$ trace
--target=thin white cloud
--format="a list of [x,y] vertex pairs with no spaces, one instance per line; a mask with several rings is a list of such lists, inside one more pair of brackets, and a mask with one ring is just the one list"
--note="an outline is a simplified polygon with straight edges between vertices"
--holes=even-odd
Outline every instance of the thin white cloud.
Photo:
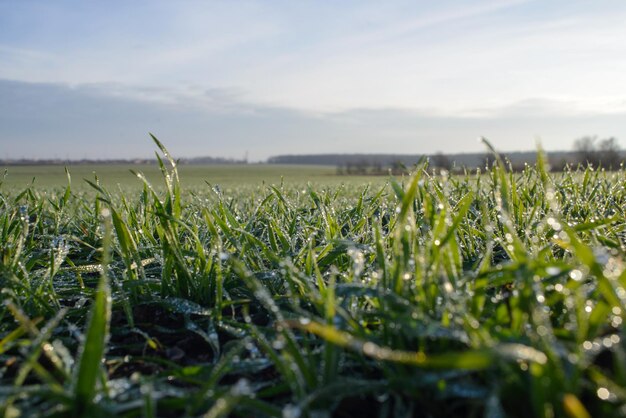
[[[389,47],[395,41],[401,40],[402,37],[411,36],[414,32],[438,26],[448,25],[457,21],[473,18],[476,18],[518,5],[531,2],[537,0],[502,0],[500,1],[483,1],[451,5],[441,2],[440,7],[427,13],[420,13],[416,16],[398,14],[398,11],[393,12],[386,20],[384,25],[379,25],[373,30],[347,37],[339,41],[333,40],[333,44],[341,49],[351,48],[356,49],[374,44],[386,43],[382,46]],[[420,8],[414,3],[412,9]],[[371,16],[372,20],[376,16]]]

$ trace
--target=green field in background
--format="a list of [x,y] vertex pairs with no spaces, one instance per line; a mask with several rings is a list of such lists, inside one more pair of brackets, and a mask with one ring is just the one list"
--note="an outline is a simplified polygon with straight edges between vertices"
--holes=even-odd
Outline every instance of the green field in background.
[[[336,169],[331,166],[315,166],[251,164],[247,165],[180,165],[179,169],[182,186],[189,188],[198,188],[207,187],[207,183],[227,188],[234,188],[239,186],[256,187],[266,184],[278,184],[282,181],[291,185],[305,185],[309,183],[322,186],[326,185],[330,186],[343,184],[364,185],[369,183],[382,184],[387,180],[387,176],[341,176],[336,174]],[[71,165],[67,167],[70,172],[73,190],[89,190],[89,186],[83,179],[94,181],[96,174],[102,184],[109,188],[115,188],[119,185],[124,189],[143,186],[141,180],[132,174],[131,170],[145,174],[153,186],[158,187],[164,182],[157,165]],[[7,187],[21,189],[27,187],[34,181],[35,188],[65,187],[67,183],[65,168],[59,165],[36,165],[32,166],[11,166],[2,168],[6,173],[3,184]]]

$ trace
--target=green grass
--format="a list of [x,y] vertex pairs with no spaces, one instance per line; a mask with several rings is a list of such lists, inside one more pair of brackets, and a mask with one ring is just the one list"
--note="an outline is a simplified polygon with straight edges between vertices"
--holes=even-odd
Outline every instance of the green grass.
[[397,179],[337,178],[323,168],[243,167],[239,175],[224,167],[178,167],[156,139],[161,153],[159,172],[120,177],[103,167],[96,180],[90,172],[70,167],[71,185],[62,169],[54,183],[50,172],[31,186],[6,180],[0,187],[0,281],[4,303],[0,315],[0,412],[6,416],[220,417],[225,416],[312,417],[332,416],[573,417],[626,416],[626,296],[625,243],[626,173],[585,170],[555,174],[547,172],[543,158],[520,174],[510,174],[501,160],[486,172],[451,177],[431,174],[424,163],[410,176]]
[[[235,190],[243,185],[247,187],[261,187],[265,184],[280,184],[282,180],[292,184],[305,184],[309,182],[314,184],[337,185],[348,182],[363,185],[369,182],[385,182],[380,177],[362,176],[355,177],[337,176],[335,167],[326,166],[304,166],[282,165],[249,164],[247,165],[183,165],[179,167],[182,185],[186,188],[205,188],[206,182]],[[90,189],[83,179],[93,180],[96,175],[106,187],[115,191],[119,184],[125,191],[142,187],[131,171],[144,173],[151,183],[160,187],[162,183],[161,172],[157,165],[95,165],[71,165],[67,167],[71,174],[73,192],[86,191]],[[4,180],[4,188],[23,189],[32,186],[40,191],[66,185],[65,167],[47,165],[19,166],[0,167],[0,174],[6,170],[7,174]]]

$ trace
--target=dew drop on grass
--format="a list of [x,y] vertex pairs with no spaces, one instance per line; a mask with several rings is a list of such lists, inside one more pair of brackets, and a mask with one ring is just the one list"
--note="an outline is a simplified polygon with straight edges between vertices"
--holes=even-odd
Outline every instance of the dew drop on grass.
[[236,384],[232,387],[231,392],[232,396],[251,396],[253,393],[250,383],[248,379],[243,378],[239,380],[238,380]]
[[606,337],[602,339],[602,345],[606,348],[611,348],[613,345],[614,344],[611,338],[610,337]]
[[546,272],[548,275],[555,276],[561,273],[561,269],[557,267],[553,266],[549,266],[551,267],[546,268]]
[[251,358],[255,359],[260,357],[261,355],[261,353],[254,343],[247,343],[245,346],[249,353]]
[[603,265],[608,263],[610,256],[608,252],[607,252],[605,248],[595,248],[593,252],[597,262]]
[[604,387],[600,387],[597,391],[597,396],[602,400],[607,400],[610,398],[611,394],[608,389]]
[[272,347],[276,350],[280,350],[284,349],[285,345],[286,345],[284,337],[280,336],[272,342]]
[[282,410],[282,418],[299,418],[302,414],[302,410],[299,406],[291,404],[287,404]]
[[25,221],[27,218],[28,220],[28,206],[26,205],[21,205],[19,208],[20,220]]
[[376,356],[376,355],[379,351],[379,347],[375,344],[371,342],[367,342],[363,344],[362,348],[362,352],[367,355],[372,356]]
[[382,403],[386,402],[389,398],[389,393],[385,392],[383,392],[383,393],[375,395],[375,400],[376,398],[377,402]]

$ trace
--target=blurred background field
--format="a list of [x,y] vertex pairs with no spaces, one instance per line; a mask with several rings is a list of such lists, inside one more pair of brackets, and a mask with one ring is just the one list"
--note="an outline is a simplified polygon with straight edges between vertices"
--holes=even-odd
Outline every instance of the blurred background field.
[[[292,185],[305,185],[309,183],[320,186],[331,186],[344,184],[365,185],[369,183],[382,184],[387,180],[387,176],[340,176],[336,174],[336,168],[331,166],[241,164],[243,165],[179,165],[182,187],[196,189],[207,187],[207,183],[213,186],[218,185],[223,188],[251,187],[284,183]],[[91,188],[83,179],[93,181],[96,175],[104,186],[111,189],[119,187],[125,190],[142,187],[142,182],[130,171],[141,172],[146,176],[153,186],[160,187],[164,181],[157,165],[135,165],[129,164],[117,165],[100,164],[96,165],[68,165],[73,191],[85,191]],[[4,174],[3,187],[18,189],[24,189],[32,183],[36,189],[44,189],[67,186],[67,178],[64,165],[29,165],[1,167]]]

